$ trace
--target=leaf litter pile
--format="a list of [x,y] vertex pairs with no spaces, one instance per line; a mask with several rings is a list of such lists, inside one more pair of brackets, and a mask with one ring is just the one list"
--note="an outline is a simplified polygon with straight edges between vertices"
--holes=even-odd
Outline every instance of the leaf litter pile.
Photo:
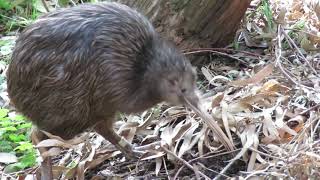
[[[146,153],[138,160],[127,159],[108,142],[99,135],[90,131],[68,141],[47,133],[50,138],[39,143],[36,148],[48,147],[50,149],[40,155],[43,157],[52,156],[53,172],[55,179],[97,179],[114,178],[181,179],[185,177],[200,179],[215,179],[237,178],[244,179],[255,178],[260,179],[277,177],[288,179],[315,179],[320,176],[320,142],[319,138],[320,96],[320,1],[303,1],[295,0],[288,2],[279,0],[268,3],[264,1],[253,1],[240,27],[235,41],[237,45],[236,50],[231,48],[209,48],[184,51],[189,58],[199,57],[198,52],[208,52],[209,63],[198,65],[199,87],[203,93],[202,106],[221,127],[236,149],[228,152],[206,123],[191,110],[181,107],[172,107],[165,105],[160,105],[138,115],[119,115],[119,120],[115,125],[115,129],[130,142],[136,146],[142,146]],[[22,172],[7,174],[3,173],[2,178],[19,177],[31,177],[40,172],[38,167],[33,167]]]

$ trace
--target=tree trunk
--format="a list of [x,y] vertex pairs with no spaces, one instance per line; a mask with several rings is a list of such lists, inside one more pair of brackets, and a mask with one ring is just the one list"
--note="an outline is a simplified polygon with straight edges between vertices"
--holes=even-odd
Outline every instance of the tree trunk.
[[152,22],[158,31],[165,37],[173,41],[182,49],[205,47],[221,47],[231,43],[241,20],[244,15],[246,10],[250,4],[250,0],[134,0],[116,0],[127,5],[135,8],[146,15]]

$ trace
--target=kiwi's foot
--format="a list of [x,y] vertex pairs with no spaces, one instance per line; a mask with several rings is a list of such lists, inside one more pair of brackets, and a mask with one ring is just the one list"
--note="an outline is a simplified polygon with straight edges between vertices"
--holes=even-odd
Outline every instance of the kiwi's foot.
[[134,147],[129,143],[122,137],[118,144],[116,146],[127,158],[132,159],[139,159],[145,152],[136,147]]

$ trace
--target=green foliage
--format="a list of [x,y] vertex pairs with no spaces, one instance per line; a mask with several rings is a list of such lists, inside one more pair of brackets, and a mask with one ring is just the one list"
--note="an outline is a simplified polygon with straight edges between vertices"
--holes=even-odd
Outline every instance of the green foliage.
[[[10,60],[13,48],[15,43],[15,39],[0,39],[0,66],[3,65],[4,65],[8,64],[9,60]],[[2,84],[4,80],[2,75],[1,77],[0,75],[0,84]]]
[[[299,33],[295,30],[303,30],[305,26],[306,21],[305,20],[301,20],[297,22],[291,27],[294,30],[290,30],[288,33],[288,34],[292,39],[296,40],[299,39]],[[282,44],[282,48],[285,49],[290,49],[290,45],[289,45],[288,41],[284,41]],[[300,38],[300,41],[298,40],[300,43],[301,39]]]
[[4,25],[5,26],[1,28],[4,28],[7,32],[18,28],[27,26],[29,24],[38,17],[40,13],[38,11],[35,7],[36,2],[40,0],[0,0],[0,24]]
[[59,4],[59,5],[64,7],[68,5],[69,4],[69,0],[58,0]]
[[238,42],[236,41],[233,42],[233,48],[237,50],[238,50],[240,46]]
[[[27,27],[26,26],[33,22],[33,20],[37,19],[41,13],[45,13],[46,11],[43,4],[41,0],[0,0],[0,34],[3,29],[7,32],[9,32],[15,29]],[[81,2],[97,2],[100,0],[82,0],[84,1],[76,0],[57,0],[57,4],[61,7],[68,7],[66,6],[77,4]],[[49,6],[49,3],[46,5]]]
[[0,8],[3,9],[8,10],[12,9],[12,5],[9,1],[5,0],[0,0]]
[[262,11],[264,15],[266,18],[267,22],[267,26],[270,32],[271,32],[274,26],[273,17],[272,11],[270,7],[270,5],[268,1],[269,0],[263,0],[262,3]]
[[9,173],[21,170],[26,168],[31,167],[35,164],[36,160],[36,154],[34,149],[29,150],[31,151],[26,151],[23,155],[19,157],[19,162],[11,164],[7,166],[6,167],[4,171],[7,173]]
[[294,24],[293,29],[299,30],[303,30],[305,26],[306,22],[306,21],[302,19],[302,20],[299,21]]
[[0,152],[5,152],[14,153],[18,157],[19,161],[16,163],[8,165],[5,169],[5,172],[12,172],[20,170],[29,167],[33,166],[36,162],[36,152],[33,147],[32,143],[30,142],[29,135],[30,130],[32,126],[30,122],[26,122],[24,117],[20,115],[9,115],[9,109],[0,109]]

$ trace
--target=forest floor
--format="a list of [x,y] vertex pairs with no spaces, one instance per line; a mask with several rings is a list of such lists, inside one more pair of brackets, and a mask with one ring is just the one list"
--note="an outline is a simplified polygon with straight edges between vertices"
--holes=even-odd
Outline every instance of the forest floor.
[[[320,175],[320,107],[320,1],[273,1],[269,3],[262,1],[253,1],[244,18],[232,45],[222,48],[205,48],[183,51],[189,59],[204,59],[196,63],[198,74],[198,86],[202,93],[202,105],[212,116],[225,132],[236,148],[233,152],[229,152],[223,147],[207,125],[192,111],[183,107],[171,107],[163,103],[139,115],[120,115],[119,120],[115,125],[115,129],[130,142],[136,146],[153,144],[139,160],[128,160],[108,142],[94,132],[89,131],[71,140],[67,141],[48,133],[50,139],[40,142],[40,146],[48,146],[52,148],[45,154],[52,157],[54,177],[58,179],[104,179],[108,178],[121,179],[214,179],[236,178],[241,179],[270,179],[274,178],[293,179],[317,179]],[[4,31],[0,38],[0,73],[0,170],[2,179],[33,179],[38,175],[41,158],[38,152],[31,143],[29,136],[32,125],[10,107],[6,89],[6,71],[15,40],[18,35],[18,30],[8,30],[7,26],[0,24],[0,31]],[[26,18],[19,26],[30,23]]]

